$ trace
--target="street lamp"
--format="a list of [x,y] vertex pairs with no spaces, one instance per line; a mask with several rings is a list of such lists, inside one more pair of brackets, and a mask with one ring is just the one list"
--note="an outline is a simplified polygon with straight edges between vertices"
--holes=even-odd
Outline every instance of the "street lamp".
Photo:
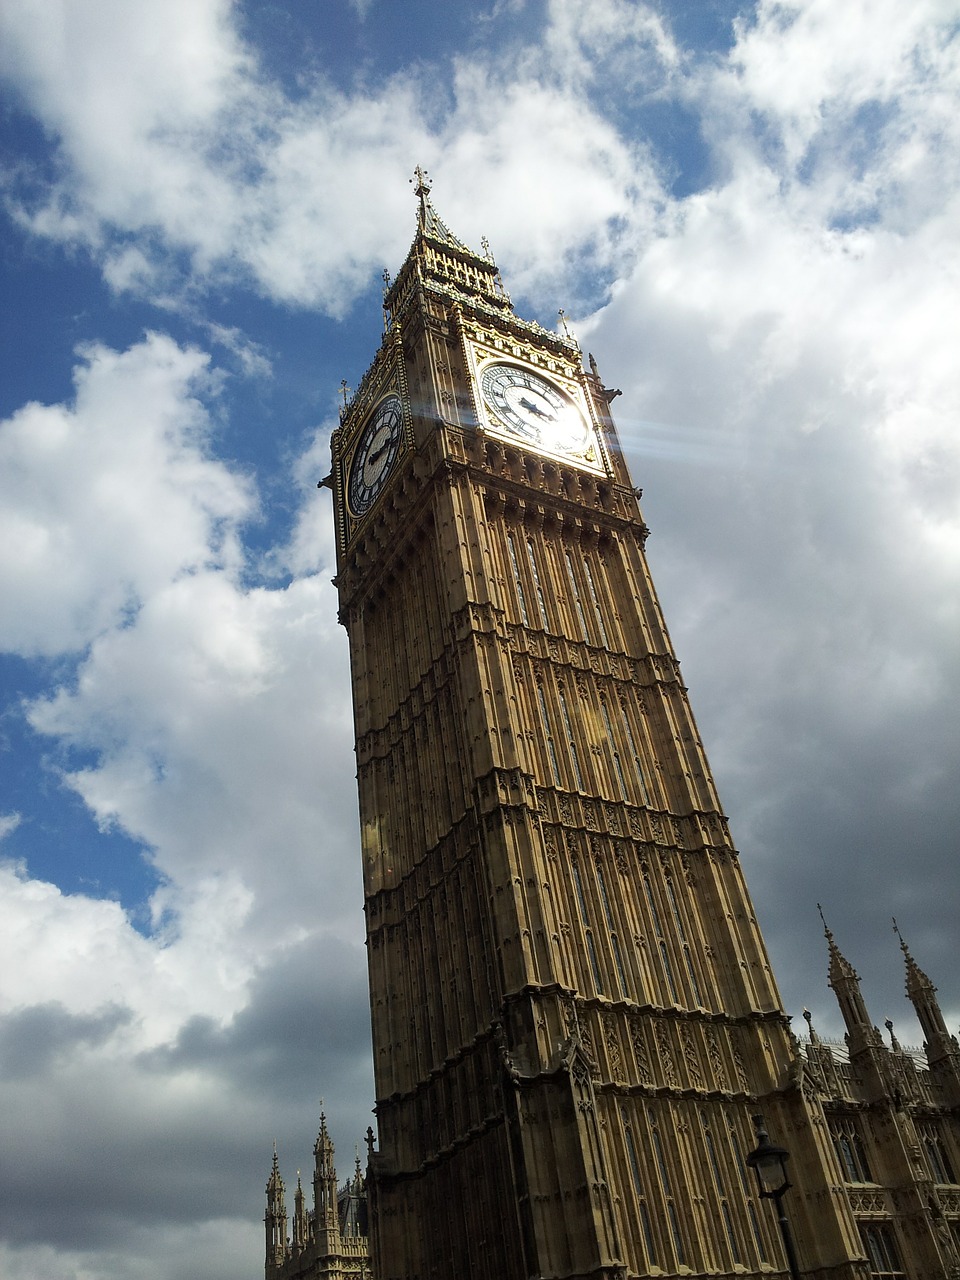
[[772,1143],[765,1128],[763,1116],[755,1114],[752,1118],[756,1131],[757,1147],[747,1155],[745,1163],[755,1172],[760,1197],[774,1200],[780,1230],[792,1280],[801,1280],[790,1227],[782,1204],[783,1196],[791,1186],[787,1176],[786,1163],[790,1154],[786,1149]]

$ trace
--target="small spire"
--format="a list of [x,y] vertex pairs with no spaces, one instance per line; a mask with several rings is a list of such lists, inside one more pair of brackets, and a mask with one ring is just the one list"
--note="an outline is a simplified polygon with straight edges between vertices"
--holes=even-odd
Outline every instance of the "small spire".
[[828,984],[836,995],[847,1030],[851,1038],[851,1050],[855,1041],[862,1047],[883,1043],[879,1032],[872,1027],[860,987],[859,976],[855,969],[839,950],[833,935],[826,922],[822,908],[818,902],[817,908],[823,923],[829,953]]
[[906,993],[914,1007],[923,1032],[927,1048],[928,1061],[932,1063],[944,1057],[956,1062],[957,1048],[956,1043],[950,1036],[936,996],[937,988],[929,977],[919,968],[899,930],[895,918],[892,924],[899,940],[906,964]]
[[907,972],[906,985],[906,992],[911,999],[922,992],[935,992],[936,988],[928,976],[920,969],[908,947],[899,929],[896,919],[892,918],[893,929],[898,938],[901,949],[905,959]]
[[825,936],[828,942],[829,960],[829,982],[832,987],[835,981],[845,979],[859,980],[859,976],[853,967],[841,953],[833,935],[826,922],[821,904],[817,903],[817,909],[823,924]]
[[387,301],[392,281],[390,273],[385,267],[382,272],[383,287],[382,294],[382,307],[384,331],[388,332],[391,326],[392,318],[390,310],[387,304]]
[[274,1200],[278,1199],[282,1203],[285,1187],[283,1180],[280,1173],[276,1140],[274,1145],[271,1170],[266,1189],[268,1197]]
[[890,1018],[886,1018],[884,1024],[890,1036],[892,1049],[897,1052],[901,1052],[902,1048],[894,1032],[894,1023]]
[[803,1007],[802,1015],[808,1026],[808,1033],[811,1044],[817,1044],[821,1043],[820,1038],[812,1023],[812,1013],[808,1008]]

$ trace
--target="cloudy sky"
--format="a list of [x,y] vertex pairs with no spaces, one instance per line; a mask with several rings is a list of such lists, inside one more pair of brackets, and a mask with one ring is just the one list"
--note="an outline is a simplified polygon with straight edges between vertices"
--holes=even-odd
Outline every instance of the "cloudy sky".
[[342,379],[354,387],[380,341],[380,271],[399,267],[414,231],[413,166],[429,169],[440,216],[471,245],[488,236],[520,314],[554,325],[559,307],[620,397],[614,407],[651,530],[650,561],[790,1014],[808,1005],[822,1034],[839,1034],[816,902],[860,975],[874,1020],[892,1017],[903,1042],[917,1043],[891,916],[937,984],[952,1030],[958,1025],[960,689],[960,5],[954,0],[476,0],[6,0],[0,12],[3,354],[0,396],[0,835],[0,1106],[6,1135],[0,1273],[8,1280],[224,1280],[262,1274],[262,1194],[275,1137],[289,1186],[308,1165],[322,1096],[346,1175],[372,1106],[346,645],[336,619],[329,493],[319,492]]

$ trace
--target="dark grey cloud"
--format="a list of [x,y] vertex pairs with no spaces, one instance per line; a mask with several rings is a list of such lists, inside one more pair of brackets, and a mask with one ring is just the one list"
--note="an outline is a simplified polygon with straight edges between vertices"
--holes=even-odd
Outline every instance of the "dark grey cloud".
[[227,1076],[235,1087],[261,1097],[282,1079],[285,1095],[299,1099],[311,1093],[316,1100],[325,1089],[340,1092],[360,1061],[366,1062],[370,1051],[370,1023],[364,948],[321,934],[286,948],[279,958],[251,981],[248,1004],[225,1027],[209,1017],[194,1017],[185,1024],[172,1043],[139,1056],[144,1069],[164,1074],[196,1070]]
[[110,1005],[93,1014],[73,1014],[61,1002],[49,1002],[18,1010],[0,1018],[0,1079],[13,1081],[44,1076],[58,1060],[65,1058],[81,1046],[93,1048],[103,1045],[118,1028],[128,1025],[134,1016],[131,1009],[118,1005]]

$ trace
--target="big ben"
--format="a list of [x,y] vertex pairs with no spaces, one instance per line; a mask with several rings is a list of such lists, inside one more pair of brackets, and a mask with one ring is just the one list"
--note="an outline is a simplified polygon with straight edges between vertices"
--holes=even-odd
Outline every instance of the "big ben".
[[573,339],[517,317],[492,257],[461,244],[435,212],[425,175],[417,171],[418,229],[409,256],[385,292],[385,336],[332,441],[341,620],[350,638],[378,1132],[368,1171],[373,1263],[378,1280],[757,1275],[786,1271],[775,1220],[744,1167],[758,1110],[790,1145],[801,1185],[793,1203],[794,1229],[811,1273],[840,1278],[869,1275],[850,1207],[830,1190],[839,1177],[826,1126],[811,1123],[796,1085],[797,1053],[646,563],[646,528],[610,414],[611,393]]

